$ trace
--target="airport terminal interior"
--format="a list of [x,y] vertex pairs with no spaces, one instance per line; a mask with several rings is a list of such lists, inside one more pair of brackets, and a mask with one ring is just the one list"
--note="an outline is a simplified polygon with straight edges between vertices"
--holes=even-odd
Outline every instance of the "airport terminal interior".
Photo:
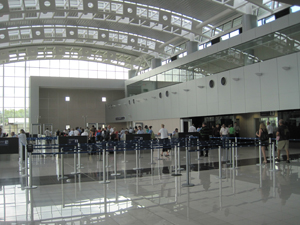
[[[292,0],[181,0],[150,1],[142,0],[2,0],[0,6],[0,224],[103,224],[107,225],[238,224],[299,224],[300,182],[300,3]],[[209,139],[204,140],[201,131],[190,133],[192,124],[199,131],[203,123],[210,129],[218,124],[239,127],[229,138],[220,138],[209,132]],[[123,137],[116,140],[96,140],[89,136],[91,127],[98,129],[111,128]],[[276,135],[281,118],[289,129],[288,156],[285,145],[279,152],[280,140]],[[256,135],[262,123],[269,124],[271,131],[269,141],[261,141]],[[77,128],[87,129],[87,136],[56,135],[60,132]],[[138,133],[122,136],[123,132],[139,126],[146,132],[146,124],[155,135]],[[167,129],[168,141],[162,145],[161,124]],[[173,132],[178,128],[178,138]]]

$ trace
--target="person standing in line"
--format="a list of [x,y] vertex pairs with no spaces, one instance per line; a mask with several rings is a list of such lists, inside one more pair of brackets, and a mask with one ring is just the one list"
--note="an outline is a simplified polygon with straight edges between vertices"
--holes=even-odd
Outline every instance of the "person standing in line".
[[[211,134],[211,130],[210,129],[207,125],[206,122],[203,122],[202,125],[202,129],[200,130],[201,140],[202,141],[209,141],[209,135]],[[206,154],[205,152],[205,157],[208,157],[208,150],[205,150]],[[200,156],[203,156],[203,151],[201,151]],[[203,150],[205,149],[204,147]]]
[[220,135],[222,138],[223,149],[224,148],[228,147],[224,145],[227,144],[228,138],[227,138],[229,134],[229,131],[225,124],[223,124],[220,130]]
[[273,131],[274,131],[273,127],[268,120],[267,125],[268,134],[269,138],[273,138]]
[[5,134],[3,132],[1,126],[0,129],[0,138],[6,137],[5,136]]
[[[268,133],[267,129],[264,123],[262,123],[261,122],[260,127],[259,131],[256,134],[256,136],[260,138],[261,142],[261,148],[263,155],[264,159],[263,163],[266,164],[267,162],[265,150],[266,150],[266,145],[268,145],[268,137],[267,133]],[[266,136],[267,138],[267,139],[265,138]]]
[[220,131],[219,124],[216,124],[216,126],[213,132],[213,137],[220,137]]
[[144,132],[141,126],[138,126],[138,129],[137,134],[144,134]]
[[189,128],[188,132],[197,132],[196,128],[195,127],[193,123]]
[[172,138],[178,139],[179,138],[178,129],[179,128],[175,128],[175,129],[172,133]]
[[45,135],[47,139],[46,140],[47,144],[51,144],[51,141],[53,140],[50,139],[52,135],[52,133],[47,127],[44,133],[44,135]]
[[231,137],[235,137],[235,129],[234,128],[230,123],[229,128],[229,136]]
[[290,163],[289,156],[289,140],[290,136],[288,128],[284,123],[283,119],[280,119],[279,121],[279,125],[278,130],[276,134],[276,136],[279,136],[278,146],[277,157],[276,161],[279,162],[280,162],[280,150],[284,149],[286,150],[287,158],[286,162],[289,163]]
[[23,150],[23,154],[22,154],[24,159],[20,159],[23,160],[25,159],[24,154],[25,156],[25,145],[27,145],[27,140],[26,135],[24,129],[21,129],[20,132],[19,136],[18,134],[19,142],[19,150],[20,148],[22,152]]
[[169,156],[168,149],[166,146],[168,143],[168,132],[166,128],[165,129],[164,124],[161,124],[161,128],[158,132],[158,135],[161,135],[161,139],[160,140],[163,145],[163,147],[162,151],[161,156],[163,156],[163,153],[166,152],[166,156]]
[[236,137],[240,137],[240,129],[239,124],[238,126],[236,121],[234,124],[235,133]]

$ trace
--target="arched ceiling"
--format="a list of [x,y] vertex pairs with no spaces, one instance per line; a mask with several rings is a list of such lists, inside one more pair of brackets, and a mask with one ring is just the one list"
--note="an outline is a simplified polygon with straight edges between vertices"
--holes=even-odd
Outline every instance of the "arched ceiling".
[[151,58],[158,57],[163,60],[186,50],[184,44],[190,40],[198,41],[200,44],[241,27],[241,15],[246,14],[252,14],[264,17],[289,6],[276,1],[260,0],[143,0],[130,1],[114,0],[3,0],[0,3],[0,63],[24,60],[58,58],[71,58],[90,60],[115,64],[129,68],[138,67],[142,69],[148,68]]

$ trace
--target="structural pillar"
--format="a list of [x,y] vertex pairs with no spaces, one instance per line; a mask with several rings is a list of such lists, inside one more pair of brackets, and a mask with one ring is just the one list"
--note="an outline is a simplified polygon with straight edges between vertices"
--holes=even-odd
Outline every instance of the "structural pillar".
[[161,66],[161,59],[159,58],[153,58],[151,61],[151,69],[154,69],[160,66]]
[[199,43],[195,41],[190,41],[186,43],[187,55],[188,55],[192,53],[198,51],[198,47]]
[[[242,16],[242,26],[243,32],[245,32],[252,29],[253,28],[257,27],[257,16],[249,14],[246,14]],[[252,58],[245,55],[244,62],[244,66],[249,65],[254,63]],[[250,55],[254,55],[254,50],[250,49],[248,50],[246,50],[245,53],[248,53]]]
[[130,70],[129,69],[128,74],[129,79],[135,77],[137,72],[136,70]]

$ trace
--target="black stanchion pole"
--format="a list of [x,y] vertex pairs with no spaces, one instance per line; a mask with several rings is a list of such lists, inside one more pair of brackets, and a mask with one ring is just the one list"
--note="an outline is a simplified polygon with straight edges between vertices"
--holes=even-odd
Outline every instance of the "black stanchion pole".
[[188,149],[188,147],[186,147],[186,175],[187,183],[182,184],[182,187],[191,187],[195,185],[191,183],[190,182],[190,178],[189,173],[190,167],[189,163],[190,161],[189,157],[190,155]]
[[120,174],[121,173],[117,173],[117,146],[114,146],[114,173],[110,175],[113,176],[119,176]]

